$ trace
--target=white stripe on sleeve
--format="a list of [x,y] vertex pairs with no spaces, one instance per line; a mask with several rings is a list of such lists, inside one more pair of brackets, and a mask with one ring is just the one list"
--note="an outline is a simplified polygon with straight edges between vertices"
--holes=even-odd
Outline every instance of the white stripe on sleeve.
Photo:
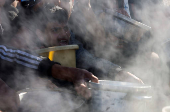
[[35,69],[38,69],[38,66],[33,65],[26,63],[23,62],[16,59],[11,59],[7,57],[4,57],[4,56],[0,54],[0,58],[7,61],[11,62],[15,62],[24,66]]
[[7,49],[4,45],[0,45],[0,48],[2,48],[6,51],[8,52],[21,54],[30,58],[34,59],[38,61],[42,61],[43,60],[39,57],[35,56],[23,51],[19,50]]
[[4,56],[8,56],[8,57],[20,59],[33,64],[39,65],[40,62],[35,60],[30,59],[26,57],[21,56],[17,54],[8,53],[6,52],[2,49],[0,49],[0,54],[1,52]]

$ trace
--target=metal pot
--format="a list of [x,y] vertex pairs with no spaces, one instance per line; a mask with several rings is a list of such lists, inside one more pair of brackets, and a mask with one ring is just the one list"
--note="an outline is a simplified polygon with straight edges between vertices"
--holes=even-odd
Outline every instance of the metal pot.
[[149,101],[150,101],[152,97],[147,95],[148,90],[151,88],[151,87],[147,85],[143,85],[132,83],[123,82],[113,81],[100,80],[99,83],[99,84],[94,83],[90,83],[89,86],[91,87],[93,94],[92,98],[90,102],[90,112],[130,112],[146,112],[146,106],[148,102]]

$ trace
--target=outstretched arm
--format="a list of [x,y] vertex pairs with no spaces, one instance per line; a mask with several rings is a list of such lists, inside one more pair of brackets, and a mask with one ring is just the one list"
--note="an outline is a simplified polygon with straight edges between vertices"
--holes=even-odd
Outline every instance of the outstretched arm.
[[[38,71],[39,73],[40,74],[44,76],[51,76],[57,79],[73,82],[78,93],[85,97],[86,98],[88,98],[92,95],[86,86],[86,82],[85,81],[86,79],[98,83],[98,78],[91,73],[85,70],[74,68],[64,67],[55,62],[49,60],[48,58],[44,59],[28,53],[24,51],[18,50],[10,49],[3,45],[0,45],[0,66],[1,64],[0,72],[3,71],[3,72],[9,70],[5,68],[9,65],[11,68],[15,68],[16,66],[20,66],[32,69]],[[5,67],[3,66],[5,65]]]

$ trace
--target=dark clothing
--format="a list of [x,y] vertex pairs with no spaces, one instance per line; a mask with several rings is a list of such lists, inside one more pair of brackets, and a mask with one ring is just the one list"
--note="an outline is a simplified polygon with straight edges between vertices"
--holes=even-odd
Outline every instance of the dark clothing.
[[79,17],[83,17],[82,9],[79,7],[75,5],[74,10],[70,17],[69,22],[70,27],[74,33],[75,34],[71,33],[70,45],[71,44],[75,44],[79,45],[79,49],[76,52],[76,67],[78,68],[85,69],[91,72],[100,79],[107,79],[108,77],[112,77],[110,78],[114,79],[114,76],[121,70],[120,66],[117,65],[111,62],[104,59],[98,58],[97,58],[87,51],[93,51],[94,49],[94,43],[95,41],[92,34],[88,31],[87,26],[87,22],[88,22],[85,18],[81,18]]
[[76,67],[79,68],[85,69],[91,72],[100,79],[107,79],[109,78],[114,79],[115,75],[122,70],[121,67],[111,62],[101,58],[97,58],[95,57],[91,54],[85,49],[83,47],[82,43],[81,43],[77,40],[76,40],[74,35],[72,32],[71,35],[70,44],[75,44],[79,45],[79,49],[76,52]]
[[37,56],[31,54],[27,52],[15,49],[9,48],[3,45],[0,45],[0,78],[12,88],[17,89],[19,89],[29,87],[29,79],[31,79],[35,74],[35,77],[38,73],[38,76],[45,77],[50,77],[51,75],[51,68],[53,64],[58,64],[58,63],[51,61],[47,58],[44,58],[44,59]]

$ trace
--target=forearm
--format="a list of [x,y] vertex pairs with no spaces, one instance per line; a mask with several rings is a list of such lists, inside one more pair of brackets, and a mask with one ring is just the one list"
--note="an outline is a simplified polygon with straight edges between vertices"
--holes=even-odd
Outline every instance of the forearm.
[[38,67],[40,63],[42,60],[40,57],[35,56],[23,51],[9,48],[5,47],[7,46],[1,45],[0,46],[0,60],[2,61],[6,61],[5,65],[7,63],[9,63],[19,65],[20,65],[33,69],[38,69]]
[[73,80],[75,76],[74,75],[78,73],[74,73],[74,69],[77,69],[75,68],[64,67],[60,65],[53,65],[51,70],[52,72],[52,77],[53,77],[57,79],[66,81],[73,82]]
[[98,83],[98,78],[91,73],[86,70],[77,68],[65,67],[56,64],[52,66],[52,76],[57,79],[71,82],[74,84],[78,84],[79,86],[80,82],[83,82],[87,80],[92,80],[90,81]]
[[[55,62],[53,62],[46,58],[44,58],[44,59],[37,56],[31,54],[27,52],[11,48],[9,48],[3,45],[0,45],[0,63],[1,67],[0,70],[4,72],[9,70],[6,68],[9,68],[10,66],[11,70],[16,70],[15,69],[15,68],[20,67],[24,68],[28,68],[39,72],[40,75],[50,75],[50,71],[51,67],[53,64],[58,64]],[[13,71],[11,71],[12,74]]]

